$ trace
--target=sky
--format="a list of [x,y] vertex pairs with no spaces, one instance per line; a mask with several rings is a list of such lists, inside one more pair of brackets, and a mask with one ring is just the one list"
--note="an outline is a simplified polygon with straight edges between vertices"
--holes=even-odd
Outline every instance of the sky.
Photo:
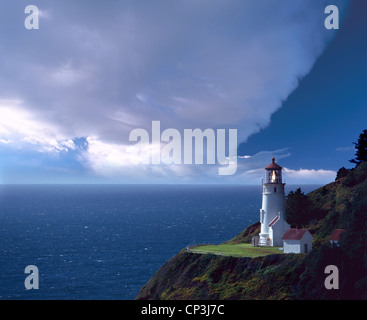
[[[134,0],[118,1],[32,0],[39,10],[39,29],[25,29],[26,7],[30,1],[4,0],[0,13],[0,183],[177,183],[260,184],[265,169],[273,157],[283,167],[287,184],[322,184],[332,182],[340,166],[352,167],[348,160],[354,157],[353,142],[366,127],[367,79],[367,46],[365,16],[367,6],[364,1],[264,0],[166,0],[148,1]],[[237,162],[236,174],[218,175],[218,169],[226,166],[218,160],[213,164],[156,163],[141,163],[142,145],[131,139],[131,133],[140,128],[149,135],[149,144],[143,146],[155,157],[170,142],[153,140],[152,121],[159,121],[162,131],[174,128],[180,135],[182,147],[185,129],[212,129],[218,139],[218,130],[237,130],[237,140],[234,148],[227,147],[227,164]],[[337,5],[340,12],[339,30],[327,30],[324,25],[326,5]]]

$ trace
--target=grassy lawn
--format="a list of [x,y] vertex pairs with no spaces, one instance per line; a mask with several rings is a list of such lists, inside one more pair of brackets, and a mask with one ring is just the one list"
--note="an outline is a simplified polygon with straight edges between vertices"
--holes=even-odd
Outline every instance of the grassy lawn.
[[284,252],[278,248],[280,247],[254,247],[250,244],[221,244],[219,245],[207,245],[197,246],[193,248],[190,248],[190,251],[196,253],[200,253],[204,254],[209,253],[226,256],[253,257],[262,256],[270,254],[280,254]]

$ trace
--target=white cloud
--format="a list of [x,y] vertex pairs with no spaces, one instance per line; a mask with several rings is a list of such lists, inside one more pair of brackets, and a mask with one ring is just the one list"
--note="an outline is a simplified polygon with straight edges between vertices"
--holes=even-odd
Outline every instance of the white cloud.
[[270,164],[272,158],[276,158],[276,161],[279,162],[279,160],[287,158],[291,156],[291,153],[288,147],[276,150],[270,151],[262,151],[257,153],[253,155],[238,156],[238,165],[239,171],[244,171],[248,172],[250,170],[255,170],[260,167],[264,168],[266,166]]
[[88,145],[88,149],[83,155],[85,159],[91,168],[97,173],[104,175],[113,175],[117,173],[127,173],[133,165],[132,161],[129,157],[129,154],[126,150],[127,145],[122,145],[107,143],[103,142],[94,137],[87,138]]
[[18,100],[0,100],[0,133],[1,143],[6,144],[13,148],[31,150],[35,150],[41,152],[55,152],[66,151],[69,149],[75,149],[75,146],[71,140],[66,140],[60,129],[53,125],[41,119],[37,119],[35,115],[25,108],[22,101]]
[[303,169],[295,170],[284,168],[284,175],[286,180],[288,184],[326,184],[334,181],[336,176],[336,172],[332,170],[325,170],[321,169],[317,170],[313,169]]
[[[0,104],[0,142],[4,145],[52,153],[76,149],[73,139],[77,137],[88,137],[89,148],[80,156],[80,161],[99,175],[179,176],[205,175],[204,167],[186,166],[142,166],[140,171],[131,165],[132,156],[127,154],[129,132],[136,128],[150,129],[152,120],[161,120],[162,127],[179,129],[237,128],[240,142],[269,125],[272,115],[298,85],[298,81],[310,71],[317,58],[324,50],[333,33],[323,29],[324,1],[304,0],[260,1],[176,0],[145,3],[113,1],[108,6],[103,3],[90,5],[69,0],[44,3],[40,18],[47,18],[39,32],[31,36],[10,23],[9,27],[1,29],[2,51],[0,82],[2,93]],[[239,169],[248,172],[263,163],[269,154],[265,152],[255,156],[240,156]],[[11,101],[4,101],[5,96],[20,97]],[[20,5],[13,1],[3,5],[11,7]],[[288,151],[283,151],[280,156],[287,156]]]
[[58,142],[63,146],[67,148],[67,149],[76,150],[76,146],[73,140],[66,140]]
[[14,142],[12,140],[4,139],[0,139],[0,143],[5,144],[9,144]]
[[[285,168],[283,168],[283,181],[289,185],[296,184],[302,185],[303,184],[327,184],[335,180],[336,172],[331,170],[315,169],[302,169],[296,170]],[[265,172],[264,168],[259,168],[255,169],[246,170],[232,180],[233,183],[238,183],[250,185],[260,185],[265,177]]]
[[[172,182],[180,182],[197,183],[197,176],[218,180],[218,165],[166,165],[136,164],[141,160],[138,153],[140,149],[133,145],[106,142],[97,137],[87,137],[88,148],[80,152],[78,160],[99,176],[119,180],[127,178],[137,181],[143,181],[149,177],[156,182],[162,179]],[[0,100],[0,137],[0,143],[15,148],[35,151],[52,154],[70,150],[76,150],[77,147],[72,139],[63,135],[57,127],[46,121],[37,118],[23,107],[22,101],[14,100]],[[220,177],[221,182],[252,184],[259,184],[264,174],[264,167],[269,163],[269,159],[275,156],[278,161],[292,155],[287,148],[271,151],[263,151],[253,155],[238,156],[238,174],[234,177]],[[284,173],[287,183],[327,183],[334,180],[336,172],[328,170],[301,169],[295,170],[284,168]],[[145,152],[160,154],[160,145],[147,145]]]
[[[52,17],[42,31],[42,38],[35,38],[33,45],[37,50],[30,52],[25,32],[10,35],[19,46],[16,51],[27,53],[13,57],[13,50],[3,54],[9,55],[7,70],[0,78],[0,85],[4,84],[13,91],[17,91],[31,111],[47,111],[45,117],[59,125],[67,136],[99,136],[103,141],[127,143],[128,132],[135,126],[138,118],[140,127],[149,128],[151,120],[159,120],[167,127],[180,129],[187,128],[238,128],[240,142],[246,140],[250,135],[269,125],[271,116],[298,85],[298,80],[308,73],[333,33],[320,28],[324,19],[323,2],[310,0],[254,1],[194,1],[162,1],[143,6],[137,4],[131,5],[87,6],[71,1],[63,1],[62,5],[52,2],[42,10]],[[115,119],[118,114],[123,114],[123,123]]]
[[352,146],[348,146],[350,147],[340,147],[336,148],[336,151],[342,152],[354,150],[356,148]]
[[[271,163],[271,159],[275,156],[277,164],[278,162],[281,166],[281,160],[290,157],[291,154],[288,148],[271,151],[263,151],[253,155],[241,156],[238,157],[238,174],[230,180],[234,183],[237,183],[253,185],[260,185],[265,175],[265,167]],[[326,184],[335,180],[336,172],[332,170],[316,169],[303,169],[303,168],[296,170],[283,167],[283,180],[288,184]]]

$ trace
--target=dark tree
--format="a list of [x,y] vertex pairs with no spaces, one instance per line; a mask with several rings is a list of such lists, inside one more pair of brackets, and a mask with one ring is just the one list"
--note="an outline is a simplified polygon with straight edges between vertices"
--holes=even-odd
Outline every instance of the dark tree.
[[286,221],[293,227],[300,227],[304,226],[308,224],[310,219],[310,201],[306,195],[302,191],[299,187],[295,192],[291,191],[289,193],[286,200]]
[[336,180],[335,178],[336,181],[348,175],[348,174],[350,170],[349,170],[344,167],[343,167],[339,169],[336,176]]
[[355,159],[350,160],[350,162],[356,164],[357,166],[361,163],[367,161],[367,130],[365,129],[360,135],[357,143],[354,142],[356,152],[355,155],[356,156]]

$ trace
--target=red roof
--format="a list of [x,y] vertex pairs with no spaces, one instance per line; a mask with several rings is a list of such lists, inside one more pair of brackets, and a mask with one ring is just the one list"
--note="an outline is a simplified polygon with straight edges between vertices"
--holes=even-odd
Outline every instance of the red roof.
[[308,229],[302,228],[304,229],[289,228],[285,233],[282,238],[284,240],[299,240],[303,237],[307,230]]
[[329,240],[334,241],[339,241],[340,239],[341,234],[346,230],[344,229],[335,229],[331,236],[330,236]]
[[278,170],[282,169],[282,167],[275,163],[275,158],[273,158],[272,161],[272,163],[266,167],[264,168],[268,170],[272,169],[276,169]]
[[270,222],[269,227],[271,227],[278,221],[280,217],[278,216],[277,216]]

